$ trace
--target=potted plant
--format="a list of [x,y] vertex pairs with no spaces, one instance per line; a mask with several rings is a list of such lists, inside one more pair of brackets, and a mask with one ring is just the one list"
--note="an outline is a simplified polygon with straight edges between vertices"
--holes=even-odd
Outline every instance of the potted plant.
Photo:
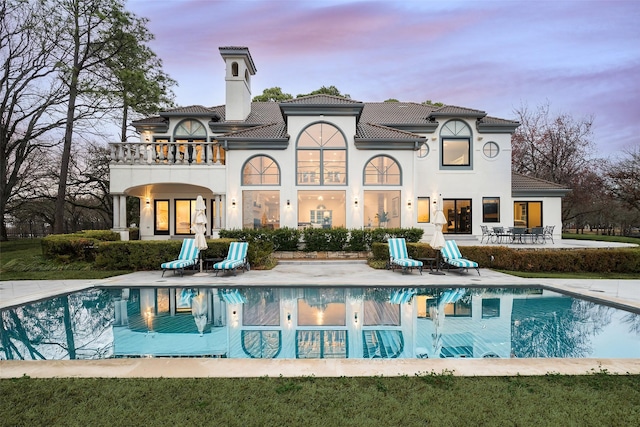
[[388,212],[380,211],[382,212],[377,213],[376,216],[375,216],[378,221],[379,225],[379,227],[386,227],[387,224],[389,220]]

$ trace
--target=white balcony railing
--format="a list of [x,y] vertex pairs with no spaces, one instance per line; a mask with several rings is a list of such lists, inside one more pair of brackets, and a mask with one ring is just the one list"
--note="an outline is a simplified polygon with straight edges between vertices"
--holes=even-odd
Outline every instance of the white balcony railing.
[[115,143],[109,143],[111,162],[113,164],[145,164],[149,165],[156,164],[184,165],[195,164],[212,164],[225,165],[225,152],[220,146],[218,142],[155,142],[151,143],[131,142],[117,142]]

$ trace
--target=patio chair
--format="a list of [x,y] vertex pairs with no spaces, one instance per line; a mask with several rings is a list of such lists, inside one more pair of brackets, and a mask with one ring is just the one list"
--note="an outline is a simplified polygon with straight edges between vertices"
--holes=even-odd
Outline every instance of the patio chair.
[[481,242],[482,244],[485,238],[487,239],[486,243],[489,243],[493,238],[495,234],[494,233],[493,229],[491,229],[487,226],[485,225],[481,225],[482,236],[481,237]]
[[213,267],[217,275],[219,271],[233,271],[234,277],[236,274],[236,270],[242,269],[243,272],[251,270],[247,258],[248,242],[231,242],[227,257],[223,260],[214,264]]
[[531,239],[532,243],[544,243],[544,228],[542,227],[533,227],[531,230]]
[[422,276],[423,262],[409,258],[406,245],[406,242],[404,238],[388,238],[390,260],[389,261],[389,266],[393,271],[396,268],[402,268],[402,273],[405,274],[410,269],[417,268]]
[[447,240],[444,247],[441,250],[443,260],[448,267],[452,266],[458,268],[468,270],[468,268],[475,268],[480,276],[478,263],[473,261],[468,260],[462,257],[462,256],[455,240]]
[[199,256],[199,250],[195,244],[195,239],[184,239],[182,245],[180,252],[177,259],[172,261],[166,262],[161,264],[161,268],[163,269],[162,276],[163,277],[166,270],[174,270],[179,272],[181,277],[183,274],[184,268],[193,266],[197,263]]
[[552,226],[546,226],[544,227],[543,238],[546,241],[547,238],[550,238],[553,244],[554,243],[555,243],[553,239],[553,233],[555,226],[556,225]]

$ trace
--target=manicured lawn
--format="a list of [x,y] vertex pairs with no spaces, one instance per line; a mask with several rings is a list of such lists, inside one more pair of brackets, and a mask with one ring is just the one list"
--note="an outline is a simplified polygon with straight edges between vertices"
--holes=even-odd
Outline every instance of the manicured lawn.
[[138,425],[153,426],[159,425],[290,426],[521,426],[636,426],[640,417],[640,376],[614,376],[601,372],[583,376],[499,377],[456,377],[447,372],[441,375],[428,374],[412,377],[323,378],[169,379],[21,379],[0,381],[0,425],[75,425],[90,426]]
[[79,262],[61,263],[46,259],[42,256],[41,239],[23,239],[6,242],[0,242],[0,280],[50,280],[83,279],[88,280],[99,279],[130,273],[132,271],[112,271],[96,270],[91,263]]

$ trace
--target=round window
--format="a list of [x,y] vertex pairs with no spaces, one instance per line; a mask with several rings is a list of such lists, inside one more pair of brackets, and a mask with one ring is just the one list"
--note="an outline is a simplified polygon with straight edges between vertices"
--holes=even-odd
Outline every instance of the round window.
[[486,157],[491,158],[496,158],[499,153],[499,147],[497,143],[493,142],[488,142],[484,144],[483,149],[483,153]]
[[417,154],[419,158],[423,158],[427,156],[429,153],[429,145],[428,147],[427,143],[422,143],[420,147]]

